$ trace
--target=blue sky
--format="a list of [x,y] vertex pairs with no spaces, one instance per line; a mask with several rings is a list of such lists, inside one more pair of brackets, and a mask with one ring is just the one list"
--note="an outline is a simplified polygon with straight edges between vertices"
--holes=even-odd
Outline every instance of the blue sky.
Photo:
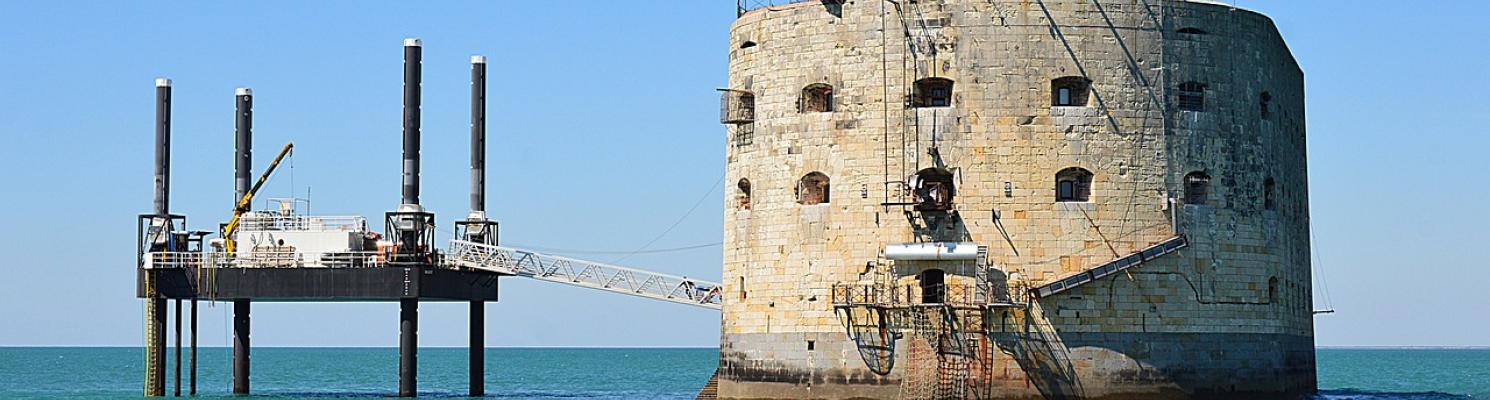
[[[134,215],[150,209],[154,77],[175,80],[173,211],[188,214],[197,227],[214,226],[232,208],[232,89],[247,85],[255,90],[256,171],[285,141],[296,141],[296,158],[265,189],[262,198],[312,192],[315,213],[378,217],[398,202],[402,38],[424,39],[424,201],[445,223],[465,213],[467,188],[468,56],[489,56],[489,207],[508,244],[560,249],[633,250],[656,238],[703,197],[705,203],[651,247],[666,248],[715,243],[721,239],[723,129],[717,122],[717,88],[724,84],[728,25],[734,17],[733,1],[651,2],[243,3],[0,3],[0,207],[0,274],[0,345],[138,345],[141,341],[143,307],[133,296]],[[1483,23],[1490,1],[1387,2],[1310,0],[1239,2],[1274,17],[1306,73],[1312,213],[1319,259],[1337,314],[1316,317],[1319,345],[1490,345],[1490,263],[1484,259],[1490,213],[1478,200],[1490,197],[1485,151],[1490,143],[1490,29]],[[716,346],[717,312],[510,278],[502,282],[502,301],[487,307],[489,346]],[[261,304],[253,307],[256,346],[394,346],[398,307],[390,304]],[[717,280],[721,253],[714,248],[628,257],[626,265]],[[427,347],[465,344],[465,305],[425,303],[421,308],[421,343]],[[228,305],[203,306],[202,345],[227,345]],[[617,254],[580,254],[606,262]]]

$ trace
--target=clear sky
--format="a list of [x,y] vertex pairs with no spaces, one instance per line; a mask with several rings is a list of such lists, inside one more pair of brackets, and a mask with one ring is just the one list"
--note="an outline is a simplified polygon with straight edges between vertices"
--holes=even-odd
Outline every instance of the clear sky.
[[[232,201],[233,89],[243,85],[255,89],[256,173],[285,141],[294,140],[297,156],[266,187],[261,198],[311,193],[316,214],[360,214],[376,221],[398,203],[402,38],[424,39],[423,200],[445,227],[467,209],[468,56],[489,56],[489,207],[507,244],[558,249],[630,252],[659,237],[651,248],[672,248],[720,242],[724,129],[717,123],[717,88],[725,83],[728,26],[735,17],[732,0],[628,2],[571,1],[395,3],[285,2],[218,3],[0,2],[0,274],[0,345],[140,345],[143,303],[133,297],[134,218],[150,209],[154,78],[175,80],[172,211],[189,215],[195,228],[210,228],[228,217]],[[1490,212],[1478,200],[1490,197],[1487,152],[1490,142],[1490,1],[1449,0],[1418,3],[1308,0],[1240,2],[1273,17],[1306,72],[1311,195],[1318,275],[1326,276],[1335,314],[1316,317],[1319,345],[1490,345],[1490,263],[1485,260]],[[520,279],[505,279],[500,302],[488,306],[488,346],[715,346],[719,334],[718,312]],[[394,304],[264,304],[253,307],[254,339],[257,346],[396,346],[398,309]],[[630,256],[623,265],[718,280],[721,255],[717,246],[694,250]],[[420,343],[428,347],[465,344],[465,304],[423,304]],[[201,332],[204,346],[227,345],[230,306],[203,304]],[[609,262],[621,254],[573,254]]]

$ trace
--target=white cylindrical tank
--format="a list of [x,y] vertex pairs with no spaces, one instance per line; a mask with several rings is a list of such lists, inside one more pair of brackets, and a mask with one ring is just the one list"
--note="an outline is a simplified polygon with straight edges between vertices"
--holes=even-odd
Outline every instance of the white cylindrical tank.
[[908,243],[888,245],[885,249],[885,258],[892,260],[976,260],[978,247],[977,243],[959,242],[933,242],[931,243]]

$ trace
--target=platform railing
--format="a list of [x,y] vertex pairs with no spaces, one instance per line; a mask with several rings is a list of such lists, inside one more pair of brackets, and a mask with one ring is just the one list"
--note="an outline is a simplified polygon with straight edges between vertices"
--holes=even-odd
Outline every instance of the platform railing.
[[149,269],[220,268],[370,268],[385,267],[388,263],[387,254],[369,251],[312,253],[300,252],[270,252],[260,251],[232,257],[224,253],[180,252],[154,252],[146,254],[144,268]]
[[722,287],[719,283],[546,254],[531,251],[453,239],[444,258],[444,262],[462,267],[548,281],[714,309],[722,308]]
[[242,219],[238,230],[243,231],[367,231],[367,223],[365,217],[353,216],[313,216],[293,215],[253,214]]
[[145,254],[143,268],[146,269],[173,269],[196,268],[206,268],[217,267],[222,260],[208,253],[194,252],[151,252]]

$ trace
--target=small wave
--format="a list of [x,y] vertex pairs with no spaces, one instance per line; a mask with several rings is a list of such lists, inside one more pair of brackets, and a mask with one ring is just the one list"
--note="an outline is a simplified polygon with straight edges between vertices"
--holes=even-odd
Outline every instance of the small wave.
[[1384,392],[1354,389],[1320,390],[1314,398],[1316,400],[1466,400],[1475,399],[1471,396],[1460,395],[1438,392]]
[[[498,393],[488,393],[484,398],[515,399],[680,399],[692,398],[689,394],[638,392],[623,391],[619,392],[544,390],[514,390]],[[385,398],[394,397],[395,393],[378,391],[351,391],[309,392],[287,391],[285,392],[268,392],[257,395],[261,397],[296,399],[339,399],[362,398]],[[431,391],[420,391],[418,396],[425,398],[470,398],[464,392]]]

